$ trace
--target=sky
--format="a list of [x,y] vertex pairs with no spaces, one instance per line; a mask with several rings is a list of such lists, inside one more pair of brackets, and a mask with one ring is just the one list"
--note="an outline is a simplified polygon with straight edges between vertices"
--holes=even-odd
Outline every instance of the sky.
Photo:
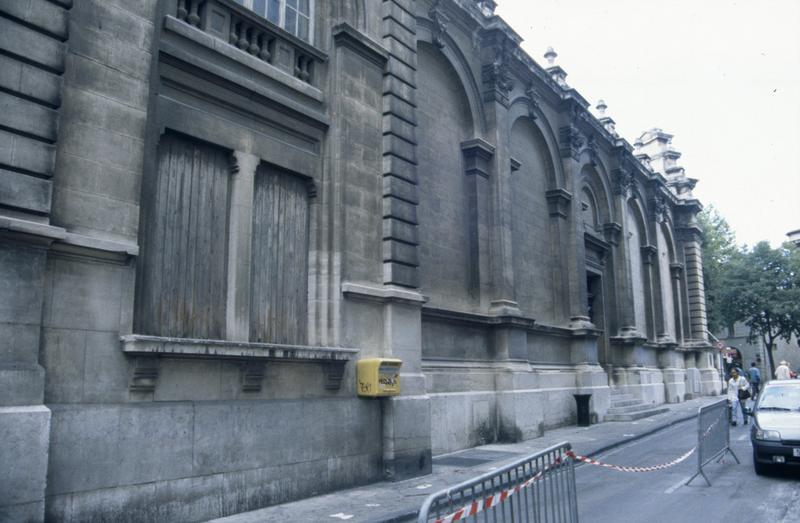
[[568,73],[567,82],[595,106],[601,97],[608,106],[606,114],[615,120],[617,131],[632,144],[642,131],[656,126],[673,135],[673,145],[683,155],[679,161],[688,176],[699,180],[693,194],[706,206],[713,205],[735,231],[737,243],[752,245],[766,239],[775,248],[787,239],[786,233],[800,228],[800,0],[498,0],[497,14],[505,19],[524,40],[521,47],[541,65],[546,63],[542,56],[549,45],[559,54],[555,62]]

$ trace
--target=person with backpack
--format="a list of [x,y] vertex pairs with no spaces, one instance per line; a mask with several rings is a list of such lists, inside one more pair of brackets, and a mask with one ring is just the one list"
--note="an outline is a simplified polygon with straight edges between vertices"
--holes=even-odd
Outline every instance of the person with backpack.
[[740,375],[738,370],[735,368],[731,370],[731,377],[728,381],[728,387],[727,396],[731,409],[731,424],[737,427],[737,423],[747,425],[748,421],[745,410],[744,403],[751,395],[749,389],[749,385],[746,379]]
[[751,387],[752,395],[752,399],[754,402],[757,398],[760,388],[760,383],[761,379],[760,372],[755,362],[751,362],[751,366],[748,370],[749,379]]

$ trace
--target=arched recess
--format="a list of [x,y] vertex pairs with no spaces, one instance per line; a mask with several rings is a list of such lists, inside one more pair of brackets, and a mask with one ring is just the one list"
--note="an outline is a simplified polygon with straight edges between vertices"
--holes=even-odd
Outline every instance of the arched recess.
[[644,217],[644,212],[637,198],[630,198],[627,203],[626,214],[627,235],[625,248],[628,248],[630,263],[630,273],[634,315],[634,320],[637,330],[641,333],[650,333],[647,309],[648,293],[645,274],[645,262],[643,254],[643,248],[649,245]]
[[418,216],[420,285],[431,305],[439,308],[470,309],[478,303],[473,287],[472,245],[474,241],[470,232],[470,215],[471,209],[461,147],[462,142],[474,137],[474,123],[467,94],[451,63],[439,49],[425,42],[418,42],[417,104],[417,148],[419,195]]
[[[446,32],[440,36],[443,47],[436,46],[433,42],[433,22],[424,18],[417,18],[417,44],[424,44],[438,50],[449,62],[463,89],[468,101],[474,125],[472,138],[477,137],[484,137],[486,132],[486,119],[478,82],[468,60],[455,41]],[[418,67],[418,79],[422,71]]]
[[512,221],[513,263],[516,299],[524,314],[531,316],[544,323],[554,324],[563,320],[555,301],[555,293],[561,292],[560,279],[553,276],[558,264],[557,239],[551,238],[550,216],[546,194],[556,179],[555,164],[546,140],[539,128],[530,118],[524,117],[515,120],[511,128],[510,137],[511,156],[521,164],[511,176],[512,199],[511,204]]
[[673,237],[668,221],[664,220],[656,226],[660,286],[662,298],[662,309],[664,317],[664,325],[665,333],[673,340],[677,341],[681,339],[679,332],[680,321],[678,304],[681,296],[675,294],[678,288],[674,283],[672,273],[672,265],[676,262],[676,258]]
[[542,111],[538,108],[534,109],[535,119],[530,117],[530,100],[526,97],[517,97],[510,103],[508,111],[508,121],[511,122],[511,129],[521,119],[527,119],[537,129],[545,144],[552,169],[548,176],[548,190],[561,188],[565,188],[565,178],[561,161],[559,161],[558,143],[557,139],[549,122]]
[[596,168],[588,164],[583,166],[581,173],[581,194],[579,194],[581,206],[584,202],[583,195],[587,194],[590,199],[589,204],[594,203],[595,209],[594,209],[596,220],[596,233],[601,235],[603,225],[613,221],[612,210],[613,207],[610,198],[610,192],[604,183],[603,178]]

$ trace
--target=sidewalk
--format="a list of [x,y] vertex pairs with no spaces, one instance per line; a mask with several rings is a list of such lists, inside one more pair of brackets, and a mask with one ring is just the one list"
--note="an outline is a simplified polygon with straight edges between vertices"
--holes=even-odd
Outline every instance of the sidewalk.
[[491,444],[433,458],[433,474],[399,482],[381,482],[213,520],[218,523],[295,522],[334,522],[338,521],[382,523],[414,521],[417,511],[426,497],[434,492],[563,441],[570,441],[576,453],[587,456],[597,455],[612,448],[643,437],[680,422],[695,418],[700,407],[721,400],[724,396],[699,398],[678,404],[665,405],[670,411],[651,417],[629,422],[608,422],[586,427],[571,426],[547,431],[543,437],[512,444]]

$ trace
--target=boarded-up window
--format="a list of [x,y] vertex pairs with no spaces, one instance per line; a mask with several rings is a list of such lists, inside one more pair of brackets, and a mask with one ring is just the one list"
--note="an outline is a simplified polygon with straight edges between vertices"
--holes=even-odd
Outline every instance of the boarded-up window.
[[229,172],[229,153],[213,146],[168,133],[161,137],[158,150],[158,167],[153,186],[144,190],[143,207],[145,232],[142,241],[137,301],[136,332],[169,337],[224,339],[226,291],[227,211]]
[[250,341],[295,344],[306,344],[308,239],[309,213],[307,186],[303,178],[263,165],[259,170],[255,181],[252,236],[250,331]]

